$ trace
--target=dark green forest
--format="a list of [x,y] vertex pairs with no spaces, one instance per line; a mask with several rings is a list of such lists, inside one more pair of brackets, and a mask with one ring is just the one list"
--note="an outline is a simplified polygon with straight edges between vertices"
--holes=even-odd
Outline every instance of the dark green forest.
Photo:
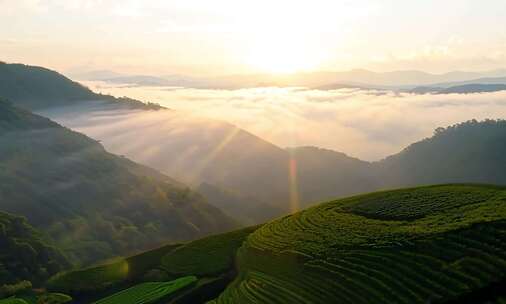
[[382,176],[380,186],[407,186],[421,184],[430,184],[454,182],[468,182],[502,184],[506,184],[506,120],[487,120],[481,121],[472,120],[444,128],[443,127],[436,129],[433,136],[411,145],[401,152],[375,164],[378,176]]
[[[14,284],[24,280],[30,281],[34,284],[39,284],[44,282],[52,275],[68,267],[69,263],[61,252],[55,247],[47,244],[43,239],[39,232],[30,225],[25,218],[2,212],[0,212],[0,286],[3,284]],[[4,288],[4,293],[7,293],[8,288]],[[0,287],[0,296],[3,291]]]
[[350,195],[382,189],[445,183],[481,183],[506,185],[506,120],[489,120],[482,121],[472,120],[447,127],[442,127],[435,130],[434,135],[411,145],[402,151],[377,162],[368,162],[357,159],[338,152],[314,147],[305,147],[290,149],[291,156],[297,164],[298,183],[297,184],[302,207],[309,206],[318,202],[336,197]]

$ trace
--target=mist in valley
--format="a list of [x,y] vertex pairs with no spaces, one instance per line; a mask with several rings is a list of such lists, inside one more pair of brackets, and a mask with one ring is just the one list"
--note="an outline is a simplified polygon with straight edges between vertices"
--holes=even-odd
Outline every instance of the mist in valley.
[[174,111],[147,112],[141,111],[91,109],[94,115],[69,109],[69,113],[80,112],[77,116],[50,111],[42,113],[69,127],[101,140],[112,152],[126,155],[141,162],[147,162],[161,151],[173,150],[178,152],[179,158],[168,161],[183,164],[175,166],[186,171],[184,163],[198,161],[192,156],[203,157],[198,151],[210,145],[218,145],[233,132],[234,126],[247,131],[279,147],[315,146],[342,152],[366,161],[375,161],[398,152],[410,144],[432,135],[434,129],[473,119],[502,118],[506,113],[506,91],[475,94],[431,94],[421,95],[383,91],[352,89],[330,90],[313,90],[302,88],[264,88],[233,90],[211,90],[159,87],[121,87],[101,86],[96,83],[91,88],[118,96],[129,96],[142,100],[158,103]]

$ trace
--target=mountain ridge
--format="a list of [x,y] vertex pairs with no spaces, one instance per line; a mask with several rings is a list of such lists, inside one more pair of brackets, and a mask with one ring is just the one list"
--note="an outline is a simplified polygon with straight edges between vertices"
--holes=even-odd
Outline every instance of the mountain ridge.
[[69,79],[63,75],[52,70],[37,66],[33,66],[21,64],[14,64],[0,63],[0,96],[5,99],[15,102],[17,106],[32,110],[76,104],[92,100],[100,100],[121,107],[135,109],[158,110],[163,108],[158,105],[151,103],[146,103],[136,100],[124,97],[118,98],[108,95],[98,94],[80,84]]
[[301,86],[315,88],[324,88],[328,89],[338,84],[346,84],[352,86],[366,87],[382,89],[390,88],[394,89],[431,85],[439,83],[457,82],[489,77],[506,77],[506,69],[502,69],[479,72],[454,71],[443,73],[431,73],[415,70],[401,70],[385,72],[376,72],[365,69],[354,69],[346,71],[323,71],[305,72],[283,75],[275,75],[263,73],[228,75],[222,75],[210,77],[196,77],[181,75],[158,76],[154,75],[118,75],[112,71],[108,71],[112,77],[104,77],[104,72],[97,77],[82,76],[78,74],[70,74],[82,80],[96,80],[114,83],[122,83],[139,86],[146,85],[160,85],[207,89],[234,89],[249,88],[261,86]]

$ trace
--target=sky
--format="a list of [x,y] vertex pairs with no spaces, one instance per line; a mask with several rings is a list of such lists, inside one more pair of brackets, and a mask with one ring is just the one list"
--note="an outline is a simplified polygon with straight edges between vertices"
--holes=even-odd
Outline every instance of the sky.
[[220,0],[121,0],[0,0],[0,60],[46,66],[64,73],[104,69],[133,74],[167,75],[176,74],[199,75],[219,75],[241,73],[288,73],[319,70],[336,71],[360,68],[382,71],[417,69],[435,73],[441,73],[454,70],[479,71],[506,68],[506,1],[502,0],[313,0],[258,0],[254,1]]

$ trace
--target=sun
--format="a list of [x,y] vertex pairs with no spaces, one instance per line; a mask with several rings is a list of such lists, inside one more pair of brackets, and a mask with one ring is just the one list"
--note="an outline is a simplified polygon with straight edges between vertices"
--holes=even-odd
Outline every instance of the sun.
[[247,63],[252,69],[263,72],[274,74],[287,74],[310,70],[314,69],[317,65],[320,58],[302,38],[289,35],[285,33],[265,33],[253,41],[248,53]]

